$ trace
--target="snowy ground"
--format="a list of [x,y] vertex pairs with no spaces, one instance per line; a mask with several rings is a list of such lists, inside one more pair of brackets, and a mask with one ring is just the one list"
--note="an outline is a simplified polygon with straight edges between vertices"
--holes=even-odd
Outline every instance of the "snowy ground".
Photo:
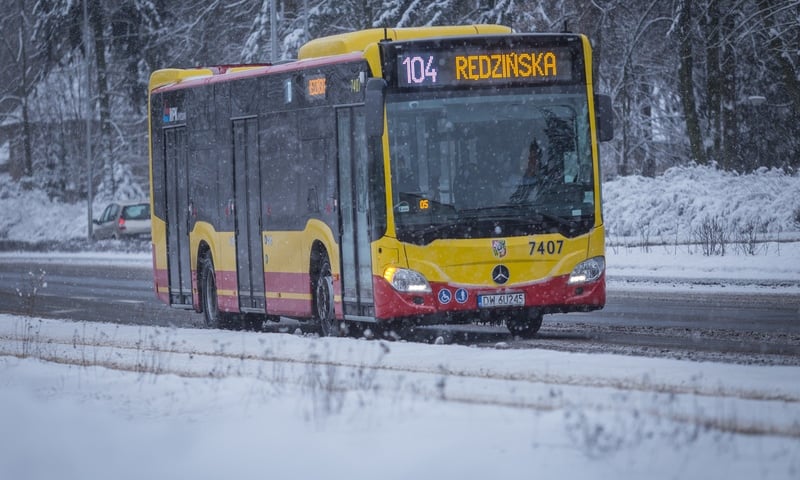
[[763,242],[757,255],[731,253],[724,256],[704,256],[691,246],[661,246],[651,247],[646,251],[640,247],[607,247],[607,283],[609,291],[618,290],[637,290],[644,291],[683,290],[751,294],[773,294],[800,295],[800,241],[785,242]]
[[[631,478],[800,478],[800,367],[747,365],[540,350],[480,349],[467,346],[399,343],[280,334],[161,328],[34,319],[0,314],[0,479],[321,478]],[[764,172],[740,178],[706,169],[682,169],[655,180],[626,179],[606,185],[606,221],[609,229],[608,284],[611,289],[683,289],[800,295],[800,236],[793,215],[800,207],[800,177]],[[50,241],[84,236],[85,212],[81,206],[61,206],[3,186],[0,180],[0,239]],[[703,215],[761,219],[763,236],[755,256],[730,249],[726,256],[704,256],[685,242]],[[114,261],[149,269],[150,253],[48,253],[41,255],[79,263]],[[666,219],[672,206],[682,213],[656,227],[644,219],[654,210]],[[661,242],[662,246],[638,247],[644,237]],[[0,260],[20,253],[4,252]]]
[[163,478],[447,478],[637,478],[798,478],[800,464],[800,367],[765,367],[534,350],[479,349],[466,346],[413,344],[236,332],[75,323],[0,315],[0,477],[12,479]]

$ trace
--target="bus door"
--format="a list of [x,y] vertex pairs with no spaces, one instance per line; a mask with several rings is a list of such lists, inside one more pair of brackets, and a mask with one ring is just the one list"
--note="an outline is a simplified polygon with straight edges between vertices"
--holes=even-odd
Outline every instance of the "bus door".
[[338,169],[341,263],[341,285],[345,316],[354,319],[374,316],[374,308],[370,242],[369,233],[369,193],[368,150],[363,107],[347,107],[337,110]]
[[167,249],[170,301],[170,305],[181,306],[192,306],[191,269],[189,243],[190,216],[189,211],[189,172],[186,127],[181,127],[163,129],[164,141],[164,153],[166,184],[165,192]]
[[234,207],[239,305],[242,312],[265,312],[265,295],[262,242],[260,171],[258,153],[258,120],[256,117],[233,120]]

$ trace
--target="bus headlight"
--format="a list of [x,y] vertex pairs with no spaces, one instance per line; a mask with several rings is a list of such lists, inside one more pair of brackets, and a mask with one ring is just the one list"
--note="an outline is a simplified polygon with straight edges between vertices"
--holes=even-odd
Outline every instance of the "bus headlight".
[[429,284],[423,275],[413,270],[394,267],[388,267],[384,273],[384,277],[392,286],[396,291],[404,293],[430,293],[432,290]]
[[572,271],[568,280],[569,285],[588,283],[596,280],[603,274],[605,267],[604,257],[594,257],[579,263]]

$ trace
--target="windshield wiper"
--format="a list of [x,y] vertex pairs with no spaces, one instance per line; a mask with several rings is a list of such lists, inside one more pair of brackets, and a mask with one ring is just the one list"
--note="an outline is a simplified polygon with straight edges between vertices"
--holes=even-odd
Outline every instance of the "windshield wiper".
[[464,215],[468,218],[482,218],[487,213],[496,211],[500,214],[504,214],[507,216],[513,215],[519,218],[521,209],[520,205],[505,204],[503,205],[498,205],[474,208],[458,210],[459,216]]
[[454,225],[449,223],[444,224],[433,224],[420,228],[414,230],[420,234],[435,233],[443,231],[450,229],[454,227]]
[[575,228],[575,220],[569,220],[563,217],[544,212],[537,211],[535,214],[543,218],[554,222],[560,225],[571,229]]
[[404,238],[418,244],[427,244],[434,240],[441,238],[449,238],[441,236],[444,233],[451,235],[460,227],[458,223],[447,223],[443,224],[415,225],[398,225],[398,238],[402,240]]
[[[496,220],[506,221],[509,220],[516,220],[523,223],[530,222],[529,217],[536,216],[546,219],[564,226],[571,227],[574,225],[574,221],[566,219],[566,218],[536,209],[532,209],[521,205],[511,204],[507,204],[467,209],[457,211],[460,215],[467,214],[467,218],[471,219],[476,218],[486,219],[487,221]],[[484,217],[483,215],[495,211],[500,215],[498,216]]]
[[545,229],[548,224],[567,236],[575,231],[579,225],[578,221],[529,207],[518,205],[495,205],[497,206],[482,207],[470,209],[460,210],[459,215],[462,220],[499,225],[518,227],[526,225],[534,225],[538,224]]

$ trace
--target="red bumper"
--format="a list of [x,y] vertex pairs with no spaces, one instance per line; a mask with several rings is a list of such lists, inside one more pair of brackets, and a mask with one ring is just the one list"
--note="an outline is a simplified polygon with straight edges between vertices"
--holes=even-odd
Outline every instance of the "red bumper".
[[525,297],[524,307],[540,307],[546,313],[596,310],[604,307],[606,297],[604,273],[597,281],[580,285],[567,285],[568,275],[552,278],[539,282],[500,288],[477,286],[463,286],[431,282],[431,293],[399,293],[384,278],[375,276],[373,280],[376,302],[375,315],[377,319],[386,319],[444,314],[461,312],[480,311],[477,300],[479,295],[510,293],[523,293]]

